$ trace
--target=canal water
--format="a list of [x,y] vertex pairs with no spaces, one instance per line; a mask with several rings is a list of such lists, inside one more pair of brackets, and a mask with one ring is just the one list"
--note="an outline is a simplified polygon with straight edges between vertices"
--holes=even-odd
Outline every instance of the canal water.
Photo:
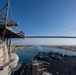
[[54,48],[43,46],[33,46],[26,48],[22,50],[18,50],[16,53],[18,54],[20,62],[21,60],[22,62],[22,66],[19,70],[14,73],[14,75],[20,75],[20,74],[22,70],[25,66],[28,61],[32,60],[35,56],[36,55],[40,52],[47,52],[45,53],[50,52],[54,52],[63,54],[72,55],[76,55],[76,52],[69,51],[62,49]]

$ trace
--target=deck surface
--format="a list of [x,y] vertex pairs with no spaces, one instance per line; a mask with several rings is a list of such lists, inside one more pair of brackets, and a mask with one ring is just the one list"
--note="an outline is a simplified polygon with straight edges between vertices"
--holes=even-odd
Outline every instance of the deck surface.
[[[55,60],[57,59],[52,59],[48,60],[50,59],[44,60],[49,63],[51,63],[49,65],[45,66],[47,68],[48,72],[52,73],[54,75],[76,75],[76,57],[72,57],[71,56],[67,57],[68,58],[64,57],[60,59]],[[24,69],[21,75],[26,75],[26,69]]]
[[54,75],[76,75],[76,66],[75,68],[76,64],[76,57],[70,57],[66,58],[68,59],[64,58],[57,60],[52,60],[54,59],[50,60],[48,60],[46,61],[50,63],[50,65],[45,67],[48,69],[49,73],[50,72]]

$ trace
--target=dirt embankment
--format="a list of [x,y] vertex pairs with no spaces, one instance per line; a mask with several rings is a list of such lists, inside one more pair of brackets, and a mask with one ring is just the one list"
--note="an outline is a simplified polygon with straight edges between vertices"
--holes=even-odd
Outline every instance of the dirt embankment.
[[15,46],[11,46],[11,49],[16,51],[17,50],[22,50],[22,49],[30,47],[30,45],[13,45]]

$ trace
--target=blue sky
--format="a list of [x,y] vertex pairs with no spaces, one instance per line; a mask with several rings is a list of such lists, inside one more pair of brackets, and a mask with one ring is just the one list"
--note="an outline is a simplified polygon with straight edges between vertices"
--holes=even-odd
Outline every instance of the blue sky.
[[[23,30],[24,31],[26,36],[29,35],[68,35],[66,36],[71,35],[76,36],[76,0],[11,0],[11,6],[13,17],[13,19],[17,21],[19,25],[18,28],[19,26],[19,30]],[[76,40],[74,39],[69,40],[71,39],[25,39],[20,43],[23,44],[67,44],[65,43],[70,44],[76,44],[75,42]],[[0,8],[4,5],[7,0],[0,0]]]

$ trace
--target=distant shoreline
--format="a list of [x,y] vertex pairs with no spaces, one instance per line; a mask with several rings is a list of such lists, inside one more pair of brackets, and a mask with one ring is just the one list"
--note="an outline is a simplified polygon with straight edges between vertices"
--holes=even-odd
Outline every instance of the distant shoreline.
[[58,45],[54,46],[47,46],[50,47],[55,48],[64,49],[69,51],[73,51],[76,52],[76,46],[71,46],[65,45],[67,46],[62,45],[58,46]]
[[[61,45],[52,45],[54,46],[48,45],[42,45],[40,46],[45,46],[53,48],[56,48],[63,49],[76,52],[76,46],[71,46],[65,45],[67,46]],[[17,51],[17,50],[21,50],[25,48],[27,48],[32,46],[34,45],[15,45],[11,46],[11,49]]]
[[14,51],[20,50],[33,46],[31,45],[14,45],[10,47],[12,48],[11,49]]

